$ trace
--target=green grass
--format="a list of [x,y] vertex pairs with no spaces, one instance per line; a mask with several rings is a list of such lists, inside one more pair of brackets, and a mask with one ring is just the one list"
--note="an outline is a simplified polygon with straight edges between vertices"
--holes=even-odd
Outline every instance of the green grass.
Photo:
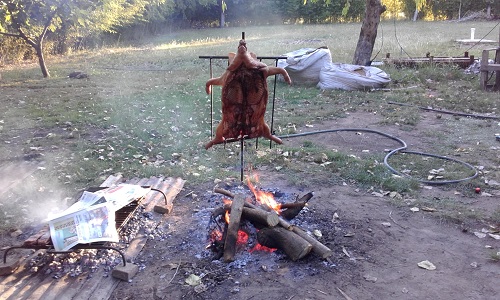
[[[214,178],[239,177],[239,143],[207,151],[202,147],[210,138],[210,101],[203,88],[209,76],[209,61],[197,58],[201,55],[224,55],[234,50],[244,30],[249,49],[259,55],[276,56],[305,47],[329,46],[334,62],[351,63],[361,24],[336,24],[332,25],[301,25],[189,30],[154,37],[144,42],[73,54],[67,57],[48,57],[47,62],[52,78],[43,79],[36,63],[2,67],[0,102],[2,106],[0,137],[2,141],[0,154],[6,159],[40,152],[48,171],[37,176],[72,193],[83,188],[101,183],[106,176],[119,172],[128,177],[160,175],[181,176],[191,184],[213,182]],[[410,131],[422,120],[419,108],[388,105],[390,101],[416,106],[433,107],[471,113],[498,113],[498,93],[482,92],[479,87],[478,75],[467,75],[455,67],[428,66],[417,69],[400,69],[389,66],[382,66],[393,80],[387,92],[320,91],[314,87],[289,86],[278,82],[276,97],[275,128],[277,135],[295,133],[297,126],[342,118],[353,112],[376,112],[383,116],[382,125],[398,124]],[[290,182],[297,185],[337,184],[347,181],[363,186],[410,193],[418,189],[418,184],[412,180],[395,179],[380,162],[384,157],[352,158],[349,153],[334,152],[308,141],[298,146],[281,146],[270,150],[263,146],[257,150],[247,147],[247,161],[261,168],[285,174]],[[471,27],[476,27],[476,36],[484,35],[495,24],[491,22],[457,23],[438,22],[383,22],[373,53],[379,53],[375,60],[381,60],[388,52],[393,57],[405,57],[401,47],[411,56],[424,56],[428,51],[436,56],[461,56],[465,50],[479,58],[482,48],[492,45],[482,45],[469,49],[471,45],[460,45],[453,40],[468,37]],[[459,137],[466,136],[471,125],[475,130],[485,122],[450,120],[449,126],[457,129],[451,133],[427,132],[428,139],[439,139],[440,143],[429,143],[429,153],[450,154],[462,146]],[[499,166],[499,158],[487,151],[495,144],[479,143],[470,155],[462,153],[464,159],[474,160],[474,164]],[[214,92],[214,126],[220,118],[220,88]],[[213,59],[213,75],[220,76],[226,67],[225,61]],[[79,69],[89,74],[89,79],[76,80],[67,78],[68,73]],[[414,167],[418,176],[425,178],[429,168],[438,168],[433,164]],[[464,170],[446,167],[448,179],[463,176]],[[16,218],[9,215],[8,222],[0,220],[0,228],[9,227]],[[500,176],[497,169],[491,168],[489,175]],[[495,31],[485,38],[496,39]],[[16,195],[15,199],[24,199],[26,195]],[[13,207],[3,206],[4,210],[11,211]],[[485,137],[490,133],[478,130]],[[489,131],[497,128],[493,122]]]

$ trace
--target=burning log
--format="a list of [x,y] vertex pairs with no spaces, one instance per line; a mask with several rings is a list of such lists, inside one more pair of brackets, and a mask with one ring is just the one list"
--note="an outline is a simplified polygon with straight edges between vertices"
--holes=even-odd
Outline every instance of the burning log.
[[235,196],[236,195],[226,190],[219,188],[214,188],[213,192],[218,193],[224,195],[230,198],[234,198]]
[[236,253],[236,245],[238,237],[238,231],[240,226],[240,222],[244,204],[246,199],[241,195],[236,195],[232,202],[230,213],[229,224],[228,223],[227,233],[224,246],[224,261],[229,262],[234,261],[235,251]]
[[[268,212],[258,208],[252,208],[248,207],[249,202],[245,202],[242,212],[242,216],[241,218],[246,220],[250,222],[255,225],[261,225],[258,227],[270,226],[268,227],[273,227],[279,224],[279,217],[276,212],[272,211]],[[216,218],[222,215],[227,211],[231,210],[231,204],[229,203],[222,207],[215,209],[212,213],[212,218]]]
[[288,257],[292,260],[295,261],[304,257],[312,250],[313,246],[307,241],[295,233],[289,230],[287,230],[281,227],[275,227],[271,228],[267,227],[268,228],[262,228],[257,234],[257,238],[259,243],[264,246],[272,248],[276,248],[280,249],[285,252]]
[[297,216],[307,203],[314,195],[314,192],[310,192],[305,195],[293,203],[289,203],[281,204],[280,208],[283,209],[280,214],[283,218],[287,220],[291,220]]
[[[219,188],[214,188],[214,192],[222,194],[231,198],[234,198],[235,196],[234,194],[226,190]],[[279,225],[289,230],[291,230],[292,226],[289,222],[283,219],[282,217],[278,216],[279,220]],[[244,205],[250,208],[256,209],[260,209],[259,207],[251,203],[247,202],[246,201]]]
[[[288,212],[283,216],[277,216],[271,208],[264,205],[260,207],[244,200],[242,196],[236,196],[232,193],[223,189],[215,188],[214,192],[219,193],[231,198],[235,198],[232,204],[221,209],[215,210],[212,216],[215,214],[219,215],[223,213],[231,207],[231,217],[237,197],[239,201],[243,200],[244,204],[237,204],[243,206],[241,210],[243,217],[256,225],[263,225],[257,235],[258,240],[260,244],[272,248],[278,248],[285,252],[293,261],[297,260],[308,254],[311,251],[323,259],[328,259],[333,253],[333,251],[300,228],[289,223],[285,218],[294,218],[315,194],[311,192],[298,199],[293,203],[283,205],[286,209],[280,212]],[[235,232],[228,231],[227,236],[232,235],[237,237],[237,228]],[[278,225],[274,224],[276,217],[278,218]],[[234,259],[234,253],[228,257]],[[226,261],[226,251],[224,251],[224,256]]]
[[274,212],[268,212],[260,209],[256,209],[245,207],[243,209],[243,215],[242,213],[243,218],[251,222],[258,227],[268,226],[269,227],[273,227],[279,224],[279,217],[277,213],[273,211]]

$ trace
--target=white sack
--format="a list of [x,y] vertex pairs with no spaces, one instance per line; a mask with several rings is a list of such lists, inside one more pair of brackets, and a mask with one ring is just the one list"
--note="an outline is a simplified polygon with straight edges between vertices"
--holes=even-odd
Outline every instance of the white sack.
[[[278,67],[286,69],[292,81],[292,84],[305,85],[305,84],[312,85],[317,85],[320,80],[320,74],[321,68],[327,64],[331,63],[332,60],[330,51],[326,46],[321,48],[305,48],[284,54],[283,56],[287,56],[287,60],[278,60]],[[282,75],[279,80],[283,80]]]
[[320,81],[317,86],[321,89],[331,89],[354,90],[363,90],[375,88],[381,88],[387,85],[391,80],[389,75],[382,70],[375,67],[354,65],[337,63],[324,64],[320,72]]

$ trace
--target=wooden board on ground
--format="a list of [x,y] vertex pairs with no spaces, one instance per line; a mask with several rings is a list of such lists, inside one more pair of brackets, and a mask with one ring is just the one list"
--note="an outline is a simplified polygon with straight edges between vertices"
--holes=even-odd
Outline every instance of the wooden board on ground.
[[[12,274],[5,276],[0,276],[0,293],[2,299],[98,299],[108,299],[121,280],[112,277],[110,272],[105,272],[101,267],[94,273],[73,277],[66,275],[58,279],[54,279],[51,274],[32,273],[26,263],[33,257],[44,250],[31,254],[32,250],[19,250],[24,256],[19,268]],[[108,177],[100,186],[107,187],[122,183],[137,184],[143,186],[150,186],[154,189],[161,190],[167,197],[167,202],[172,202],[182,189],[185,181],[179,178],[152,177],[148,178],[124,180],[121,175]],[[144,206],[144,212],[152,212],[152,218],[147,221],[152,227],[159,226],[169,215],[155,213],[153,209],[155,205],[164,205],[166,200],[160,192],[151,191],[140,204]],[[148,237],[144,232],[139,232],[124,252],[128,264],[133,262],[146,244]],[[14,257],[16,254],[8,253]]]

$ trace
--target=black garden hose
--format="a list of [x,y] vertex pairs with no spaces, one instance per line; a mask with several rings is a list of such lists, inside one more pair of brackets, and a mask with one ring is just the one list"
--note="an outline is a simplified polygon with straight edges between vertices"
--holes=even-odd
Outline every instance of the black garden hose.
[[415,179],[419,182],[430,185],[440,185],[457,183],[473,179],[479,175],[478,170],[473,166],[468,163],[449,157],[414,151],[406,151],[407,145],[405,141],[397,137],[380,131],[362,128],[340,128],[338,129],[334,129],[315,131],[279,136],[281,139],[298,137],[317,134],[331,133],[344,131],[359,132],[365,132],[377,134],[393,140],[399,143],[401,147],[391,150],[384,158],[384,165],[392,172],[397,175],[414,179],[410,176],[400,172],[393,168],[388,162],[390,157],[398,153],[406,153],[430,157],[452,161],[460,164],[474,171],[474,175],[465,178],[454,180],[450,180],[432,181]]

